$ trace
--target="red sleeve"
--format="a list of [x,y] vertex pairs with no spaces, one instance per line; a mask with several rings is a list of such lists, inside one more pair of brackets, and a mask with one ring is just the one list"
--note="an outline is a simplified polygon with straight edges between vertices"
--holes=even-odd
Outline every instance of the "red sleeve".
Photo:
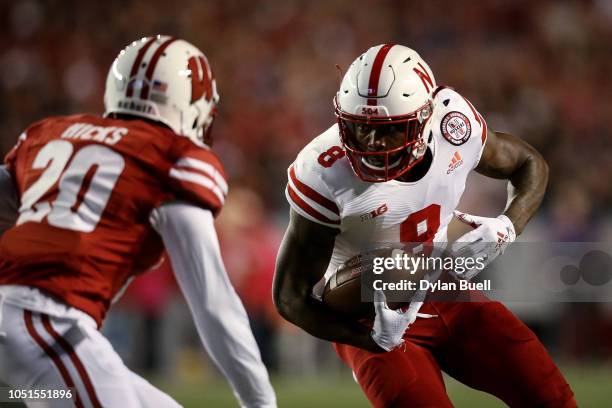
[[185,139],[189,144],[179,143],[179,148],[173,158],[173,162],[168,172],[168,182],[171,190],[177,198],[211,210],[215,216],[223,206],[228,190],[228,186],[224,169],[216,155],[211,151],[205,148],[199,147]]
[[19,186],[17,173],[18,173],[18,165],[19,151],[22,146],[26,140],[27,134],[26,132],[23,132],[17,140],[17,142],[4,158],[4,164],[6,165],[6,169],[10,172],[12,176],[16,186]]
[[13,176],[14,178],[15,172],[16,154],[17,146],[14,146],[7,154],[4,159],[4,163],[7,169]]
[[14,178],[16,174],[17,158],[19,149],[25,141],[27,136],[27,132],[23,132],[19,137],[17,142],[13,148],[8,152],[4,159],[4,163],[13,176]]
[[24,154],[18,154],[24,147],[28,139],[36,138],[36,134],[40,134],[40,129],[52,118],[45,118],[28,126],[20,135],[15,145],[7,154],[4,159],[4,163],[9,171],[11,172],[14,178],[16,179],[19,163],[25,161]]

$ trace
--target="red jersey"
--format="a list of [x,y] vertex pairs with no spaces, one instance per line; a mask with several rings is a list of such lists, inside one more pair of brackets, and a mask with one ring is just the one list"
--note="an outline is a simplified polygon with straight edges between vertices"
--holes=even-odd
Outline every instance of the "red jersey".
[[221,209],[227,192],[224,170],[215,154],[164,127],[137,120],[116,120],[87,115],[48,118],[31,126],[23,133],[5,161],[14,178],[21,202],[18,219],[14,227],[4,234],[0,242],[0,284],[16,284],[37,287],[64,302],[89,314],[100,324],[112,300],[132,275],[146,271],[159,261],[163,250],[162,238],[154,231],[149,221],[151,211],[166,201],[181,200],[209,209],[215,214]]

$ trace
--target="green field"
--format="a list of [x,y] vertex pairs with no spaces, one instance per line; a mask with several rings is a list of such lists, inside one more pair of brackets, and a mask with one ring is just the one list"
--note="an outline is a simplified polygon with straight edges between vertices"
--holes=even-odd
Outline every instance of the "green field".
[[[287,380],[280,378],[273,379],[280,407],[303,408],[323,407],[346,408],[369,407],[356,384],[348,374],[346,377],[323,377]],[[579,407],[584,408],[612,408],[612,366],[565,366],[562,370],[570,383],[576,395]],[[236,407],[236,403],[227,384],[219,380],[212,380],[205,382],[168,386],[156,384],[169,393],[187,408],[206,407]],[[506,406],[495,398],[467,387],[447,377],[446,382],[449,394],[456,407],[476,408],[480,407],[493,408]]]

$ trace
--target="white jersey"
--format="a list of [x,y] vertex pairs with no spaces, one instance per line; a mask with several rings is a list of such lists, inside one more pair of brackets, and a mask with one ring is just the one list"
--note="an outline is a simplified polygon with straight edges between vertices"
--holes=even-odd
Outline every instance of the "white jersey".
[[374,183],[362,181],[353,171],[342,148],[338,126],[334,125],[307,145],[299,154],[288,170],[287,198],[293,210],[309,220],[328,226],[341,229],[336,239],[333,254],[325,276],[327,281],[341,263],[358,254],[380,246],[384,243],[419,242],[445,242],[447,238],[447,227],[464,191],[468,174],[478,163],[486,141],[487,129],[485,121],[469,102],[453,89],[440,87],[434,93],[433,127],[429,146],[433,154],[433,161],[427,173],[417,182],[390,181]]

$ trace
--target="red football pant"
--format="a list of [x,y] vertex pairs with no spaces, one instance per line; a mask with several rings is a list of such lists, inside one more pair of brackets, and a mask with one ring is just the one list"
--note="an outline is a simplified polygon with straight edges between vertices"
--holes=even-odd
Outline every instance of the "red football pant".
[[511,407],[556,407],[562,408],[577,407],[572,392],[563,376],[533,332],[500,303],[492,302],[432,302],[424,304],[421,311],[439,316],[431,319],[418,319],[406,333],[404,346],[387,353],[377,354],[347,345],[334,343],[334,347],[339,356],[353,371],[364,393],[375,407],[452,407],[444,385],[441,370],[468,386],[494,395]]

